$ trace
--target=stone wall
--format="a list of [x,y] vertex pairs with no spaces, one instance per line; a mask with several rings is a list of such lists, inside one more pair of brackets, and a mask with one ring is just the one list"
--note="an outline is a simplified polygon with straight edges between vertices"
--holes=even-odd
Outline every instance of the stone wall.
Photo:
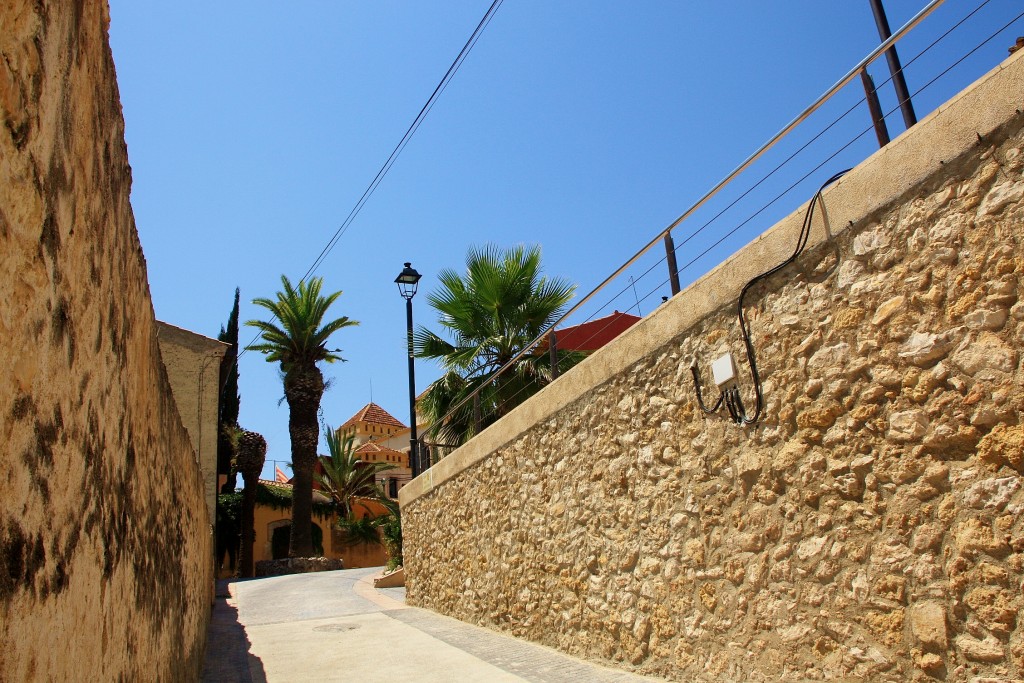
[[41,3],[18,0],[0,3],[0,284],[4,299],[0,305],[0,442],[3,446],[0,501],[0,680],[196,680],[202,661],[211,582],[210,526],[195,456],[175,408],[159,353],[145,265],[128,200],[131,180],[113,63],[107,41],[107,6],[100,0]]
[[[754,427],[738,427],[721,414],[705,417],[696,404],[690,366],[697,359],[709,384],[709,363],[727,350],[743,359],[734,303],[744,283],[791,253],[804,208],[402,490],[408,602],[593,659],[676,680],[1000,680],[1024,678],[1024,627],[1020,622],[1024,573],[1024,374],[1019,356],[1024,340],[1024,205],[1024,118],[1018,108],[1024,87],[1024,62],[1017,55],[827,190],[808,251],[792,267],[753,290],[747,306],[766,402],[763,420]],[[740,383],[747,406],[753,402],[748,367],[740,363]]]

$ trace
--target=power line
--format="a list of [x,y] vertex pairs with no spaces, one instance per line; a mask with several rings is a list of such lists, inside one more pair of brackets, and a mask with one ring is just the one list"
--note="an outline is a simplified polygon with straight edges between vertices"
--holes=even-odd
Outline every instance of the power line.
[[[309,278],[323,263],[387,174],[440,96],[444,91],[467,57],[504,0],[494,0],[432,93],[389,156],[339,227],[328,241],[301,279],[303,281]],[[259,338],[259,332],[246,346],[241,348],[236,358],[236,363]]]
[[477,26],[428,99],[376,175],[347,216],[302,278],[306,279],[316,271],[336,245],[390,169],[436,102],[458,70],[501,4],[504,0],[494,0]]

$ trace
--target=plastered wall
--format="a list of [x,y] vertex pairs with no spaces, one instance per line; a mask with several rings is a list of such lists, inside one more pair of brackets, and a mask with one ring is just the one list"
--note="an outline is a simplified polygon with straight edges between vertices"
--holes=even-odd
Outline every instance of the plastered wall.
[[[697,359],[710,385],[710,361],[727,351],[743,359],[734,302],[745,282],[791,254],[803,208],[401,491],[408,602],[624,668],[681,681],[838,680],[1013,680],[1024,678],[1024,520],[1024,377],[1020,365],[1024,340],[1024,178],[1024,117],[1020,112],[1024,65],[1018,54],[826,191],[808,250],[794,266],[755,288],[746,302],[766,400],[763,420],[753,427],[736,426],[722,413],[708,418],[697,407],[689,366]],[[739,375],[748,406],[753,402],[747,365],[741,361]]]
[[203,500],[203,486],[194,453],[175,408],[159,353],[145,265],[128,199],[131,182],[114,68],[107,41],[107,3],[98,1],[38,3],[16,0],[0,3],[0,335],[0,463],[0,680],[156,681],[196,680],[201,666],[211,583],[210,523]]
[[216,516],[217,455],[219,396],[219,375],[220,365],[229,345],[157,320],[158,348],[170,382],[173,398],[184,427],[188,433],[202,474],[208,517],[213,521]]

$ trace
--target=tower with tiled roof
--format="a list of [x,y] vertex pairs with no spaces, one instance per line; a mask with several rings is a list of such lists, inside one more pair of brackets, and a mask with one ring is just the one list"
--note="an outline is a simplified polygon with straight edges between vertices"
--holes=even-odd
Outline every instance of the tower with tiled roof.
[[[393,449],[373,441],[369,441],[356,448],[354,453],[359,460],[372,463],[381,462],[391,464],[398,468],[408,468],[408,454]],[[386,476],[388,472],[384,472],[382,476]]]
[[383,441],[404,430],[408,430],[407,426],[375,403],[370,402],[340,426],[339,431],[349,431],[354,434],[355,443],[359,446],[374,441]]
[[408,434],[408,427],[377,404],[370,402],[338,428],[339,432],[349,432],[353,434],[355,449],[354,454],[360,460],[367,463],[383,462],[394,465],[395,469],[385,471],[377,474],[376,480],[390,497],[396,498],[398,490],[412,479],[408,459],[408,452],[394,450],[393,443],[386,443],[399,434]]

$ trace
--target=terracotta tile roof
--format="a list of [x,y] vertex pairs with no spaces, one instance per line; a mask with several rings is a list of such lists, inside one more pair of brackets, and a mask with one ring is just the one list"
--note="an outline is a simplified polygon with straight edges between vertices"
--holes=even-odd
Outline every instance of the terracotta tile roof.
[[[592,351],[600,348],[607,344],[642,318],[627,313],[615,311],[613,314],[577,325],[555,330],[557,349],[568,351]],[[540,346],[547,349],[546,339]]]
[[398,420],[377,404],[370,402],[342,425],[340,429],[344,429],[362,422],[378,424],[402,428],[407,426]]
[[[293,489],[292,483],[281,482],[275,480],[259,479],[258,482],[272,488]],[[318,490],[314,489],[312,497],[313,501],[319,503],[330,503],[331,499]]]
[[375,442],[370,441],[357,448],[354,452],[356,455],[369,453],[380,454],[389,454],[404,455],[403,453],[387,447],[382,446]]

